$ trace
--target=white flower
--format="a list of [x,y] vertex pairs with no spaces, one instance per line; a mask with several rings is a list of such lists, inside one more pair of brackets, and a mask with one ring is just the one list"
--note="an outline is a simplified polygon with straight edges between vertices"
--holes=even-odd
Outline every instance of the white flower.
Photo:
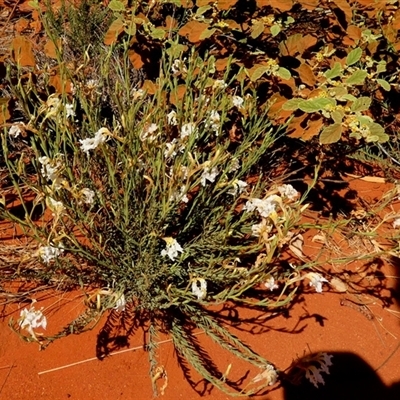
[[210,127],[217,135],[218,137],[218,131],[220,127],[220,114],[215,110],[210,111],[209,122],[206,123],[206,128]]
[[170,237],[166,238],[164,238],[167,244],[166,249],[161,250],[161,256],[165,257],[167,255],[173,262],[178,256],[178,252],[184,253],[183,252],[183,250],[179,243],[174,239]]
[[177,152],[174,150],[176,150],[176,146],[177,140],[175,137],[172,141],[173,142],[166,143],[166,148],[164,151],[164,156],[166,159],[170,159],[176,156]]
[[267,224],[267,220],[266,219],[262,219],[261,223],[252,225],[251,230],[252,228],[252,235],[256,237],[263,237],[265,233],[266,234],[270,233],[272,229],[272,226],[269,224]]
[[52,260],[55,259],[63,253],[64,249],[61,247],[57,248],[52,246],[42,246],[44,247],[40,247],[38,252],[40,257],[42,258],[43,262],[48,263]]
[[177,113],[173,110],[171,112],[167,114],[167,121],[169,125],[173,125],[174,126],[178,125],[177,117]]
[[157,130],[158,128],[157,124],[153,123],[152,123],[145,129],[144,129],[140,135],[140,139],[143,141],[146,140],[153,141],[155,140],[155,136],[154,134]]
[[124,294],[122,293],[118,298],[114,307],[112,308],[119,312],[125,311],[126,302]]
[[83,203],[88,204],[93,204],[94,202],[95,192],[92,190],[88,188],[83,188],[81,191],[81,195],[83,199]]
[[230,167],[229,172],[233,172],[237,171],[240,167],[240,163],[239,161],[235,156],[232,160]]
[[297,197],[299,193],[294,189],[292,185],[288,184],[284,184],[284,185],[278,187],[278,190],[281,195],[286,197],[290,200],[294,200]]
[[57,201],[50,197],[49,197],[45,200],[47,200],[47,204],[49,208],[53,211],[53,215],[58,215],[62,214],[65,210],[65,208],[62,202],[61,201]]
[[256,209],[262,217],[266,218],[268,217],[276,211],[276,205],[277,205],[280,198],[276,195],[272,195],[263,200],[259,199],[251,199],[247,201],[243,209],[244,210],[250,212],[254,211]]
[[393,223],[393,228],[396,229],[400,227],[400,218],[396,218]]
[[267,384],[270,386],[274,385],[277,382],[278,378],[278,374],[274,367],[270,364],[268,364],[265,370],[252,379],[252,382],[256,383],[257,382],[264,380],[266,380]]
[[233,196],[236,196],[237,194],[241,194],[248,185],[247,184],[247,183],[241,180],[237,180],[237,178],[233,183],[233,188],[228,191],[228,195],[229,194]]
[[96,132],[94,138],[80,139],[79,141],[81,144],[81,148],[89,157],[89,151],[92,150],[96,149],[100,144],[104,143],[107,139],[107,135],[104,134],[104,132],[109,131],[105,129],[107,128],[101,128],[100,130]]
[[9,136],[13,138],[17,138],[22,132],[20,128],[23,124],[19,122],[11,126],[8,132]]
[[175,193],[171,195],[169,201],[176,201],[180,202],[181,201],[185,203],[189,203],[189,199],[186,194],[186,187],[185,185],[181,186],[181,187],[179,192],[175,192]]
[[66,118],[73,117],[71,118],[75,117],[76,114],[75,113],[73,104],[66,104],[65,108],[66,114]]
[[[201,300],[205,298],[207,294],[207,282],[202,278],[195,278],[192,282],[192,293],[196,296],[198,300]],[[200,284],[200,287],[197,285]]]
[[216,89],[224,89],[228,86],[227,85],[224,80],[215,80],[213,86],[214,91]]
[[275,282],[274,276],[267,279],[267,280],[264,284],[265,287],[271,291],[272,291],[279,288],[279,287]]
[[138,89],[134,88],[132,91],[132,98],[133,100],[137,100],[141,98],[145,95],[145,91],[142,89]]
[[[183,62],[179,59],[175,59],[171,67],[171,72],[172,70],[173,75],[179,75],[181,72],[186,73],[187,71],[187,69]],[[184,61],[186,60],[185,58]]]
[[233,96],[232,99],[233,105],[238,108],[241,108],[242,107],[244,103],[244,99],[242,97],[238,96]]
[[321,293],[322,291],[322,284],[325,282],[329,282],[328,280],[323,277],[319,274],[317,273],[311,272],[307,274],[306,274],[305,278],[306,277],[310,280],[309,285],[314,287],[316,291],[316,292]]
[[34,336],[33,329],[42,327],[45,330],[47,326],[47,319],[43,314],[41,310],[35,310],[35,306],[31,306],[29,309],[25,308],[20,312],[19,325],[22,329],[26,329]]
[[39,163],[42,165],[41,170],[41,175],[45,178],[49,180],[54,181],[56,180],[58,176],[57,177],[58,166],[52,166],[51,161],[47,156],[43,156],[38,158]]
[[[325,382],[320,372],[324,372],[329,375],[330,373],[328,367],[332,365],[331,359],[333,356],[326,353],[319,353],[306,361],[310,364],[306,369],[305,377],[317,388],[319,383],[324,385]],[[321,366],[312,365],[317,363]]]
[[195,132],[196,131],[196,127],[194,123],[187,123],[181,126],[181,133],[180,135],[181,139],[185,139],[184,138],[189,136]]
[[212,168],[211,172],[210,169],[207,167],[206,167],[203,172],[201,178],[201,182],[202,186],[204,186],[206,185],[206,181],[213,182],[215,181],[215,179],[219,173],[217,167]]

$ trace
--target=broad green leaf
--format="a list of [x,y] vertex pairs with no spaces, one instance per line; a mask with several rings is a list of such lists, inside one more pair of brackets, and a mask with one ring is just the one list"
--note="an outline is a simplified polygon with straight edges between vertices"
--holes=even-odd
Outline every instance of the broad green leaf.
[[324,73],[324,74],[327,79],[331,79],[341,76],[343,70],[341,64],[338,62],[336,62],[333,67],[334,68],[330,69]]
[[299,109],[303,111],[304,112],[311,113],[319,111],[324,109],[328,106],[333,106],[333,108],[336,104],[336,102],[334,99],[330,98],[320,97],[322,98],[317,98],[309,99],[300,104]]
[[390,91],[391,90],[391,86],[390,83],[383,79],[377,79],[377,83],[386,91]]
[[375,140],[370,140],[375,142],[377,141],[381,143],[387,142],[389,140],[389,136],[385,133],[384,128],[379,124],[374,122],[369,125],[369,129],[371,137]]
[[210,28],[212,29],[206,28],[201,34],[199,38],[202,40],[209,38],[216,32],[216,28]]
[[281,79],[285,80],[289,80],[291,78],[291,74],[290,71],[285,68],[281,67],[280,67],[277,72],[278,75]]
[[299,109],[300,105],[306,101],[306,100],[299,98],[294,98],[285,102],[282,107],[283,110],[292,111]]
[[250,33],[251,38],[255,39],[260,36],[263,32],[265,28],[265,26],[263,22],[261,21],[259,21],[253,25],[252,28],[251,35]]
[[376,73],[378,73],[378,74],[386,71],[386,61],[382,60],[377,64],[376,69]]
[[360,85],[364,83],[364,81],[368,74],[367,71],[361,70],[356,70],[345,82],[345,84],[350,85]]
[[336,110],[331,113],[331,117],[335,123],[340,124],[342,123],[344,115],[344,112],[340,110]]
[[125,25],[124,30],[128,35],[132,36],[135,36],[136,32],[136,24],[132,21],[128,21],[126,27]]
[[371,117],[364,115],[357,115],[356,117],[358,121],[359,121],[361,125],[365,125],[369,126],[373,121]]
[[354,64],[359,61],[362,55],[362,49],[358,47],[349,52],[346,58],[346,65],[349,66],[353,65]]
[[197,9],[196,14],[198,16],[200,16],[204,14],[204,13],[212,8],[210,5],[204,5],[206,6],[202,6]]
[[280,25],[276,24],[275,24],[273,25],[272,25],[270,29],[271,33],[271,34],[273,37],[278,35],[281,31],[281,29]]
[[166,33],[164,29],[159,28],[155,28],[151,30],[150,35],[153,39],[157,39],[160,40],[164,38]]
[[109,4],[108,3],[108,8],[115,12],[121,12],[125,11],[125,7],[123,2],[118,0],[111,0]]
[[336,98],[340,101],[349,101],[353,102],[357,100],[358,99],[354,96],[348,93],[341,96]]
[[323,129],[323,130],[320,135],[320,143],[323,144],[329,144],[338,142],[340,140],[342,133],[342,124],[338,123],[335,123]]
[[351,107],[351,111],[356,112],[360,112],[368,110],[371,104],[371,98],[363,96],[364,97],[357,98],[353,103]]
[[252,82],[254,82],[261,78],[263,74],[267,72],[268,71],[270,71],[270,67],[266,66],[260,66],[255,70],[250,78]]
[[343,86],[335,86],[337,87],[330,88],[328,93],[329,93],[330,96],[339,99],[343,96],[347,94],[348,94],[347,90],[348,89]]

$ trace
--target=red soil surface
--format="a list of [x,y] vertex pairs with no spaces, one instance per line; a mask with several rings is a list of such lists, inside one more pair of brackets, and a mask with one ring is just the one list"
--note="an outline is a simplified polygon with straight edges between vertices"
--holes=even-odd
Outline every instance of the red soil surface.
[[[390,263],[383,257],[381,263],[369,264],[369,273],[381,278],[370,283],[379,286],[372,294],[363,294],[361,299],[369,305],[356,304],[350,292],[335,293],[325,284],[323,293],[315,293],[311,289],[300,295],[285,315],[237,308],[226,309],[219,314],[227,316],[238,312],[239,318],[226,318],[231,331],[282,370],[287,369],[295,358],[322,351],[333,355],[330,375],[322,374],[326,382],[325,386],[316,389],[306,382],[298,387],[277,384],[267,393],[257,399],[283,400],[308,399],[400,399],[400,324],[399,289],[400,261],[393,257]],[[86,400],[131,399],[146,400],[152,397],[148,358],[143,346],[146,335],[145,328],[139,328],[128,340],[130,346],[117,348],[102,360],[96,359],[96,348],[105,318],[91,331],[78,335],[72,335],[54,342],[45,351],[39,351],[37,344],[23,342],[7,325],[10,317],[17,319],[21,309],[30,305],[28,301],[3,306],[0,327],[0,398],[12,400],[50,400],[65,399]],[[231,398],[207,384],[194,371],[191,376],[195,387],[190,385],[177,361],[173,346],[167,337],[160,337],[160,361],[167,373],[167,385],[163,399],[212,399],[219,400]],[[83,309],[83,292],[62,293],[45,289],[33,296],[37,301],[36,308],[43,307],[48,320],[47,333],[53,333],[78,316]],[[245,385],[259,372],[212,344],[205,334],[196,336],[210,353],[215,363],[224,372],[231,363],[230,379],[244,378]],[[371,204],[392,186],[355,180],[347,188],[354,190]],[[312,258],[318,256],[321,245],[315,238],[316,230],[305,233],[304,255]],[[351,242],[336,233],[333,238],[338,246],[348,252],[369,252],[365,244]],[[329,264],[327,270],[339,272],[348,271],[362,274],[365,260],[342,265]],[[386,233],[393,229],[390,221],[379,228]],[[400,207],[393,202],[393,209],[387,208],[381,212],[386,214]],[[3,229],[2,239],[9,235]],[[160,379],[159,388],[166,381]]]

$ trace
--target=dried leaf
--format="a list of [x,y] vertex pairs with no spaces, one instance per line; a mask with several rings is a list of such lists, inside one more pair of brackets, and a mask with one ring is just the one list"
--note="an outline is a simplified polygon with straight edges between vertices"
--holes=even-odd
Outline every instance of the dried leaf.
[[338,292],[342,293],[347,292],[347,286],[345,282],[336,277],[333,277],[329,282],[330,286],[335,290]]
[[301,260],[305,259],[304,258],[303,250],[304,240],[303,236],[300,234],[298,234],[292,239],[289,245],[289,248],[293,253],[295,255]]
[[31,42],[26,38],[22,36],[16,36],[13,40],[11,45],[13,57],[14,61],[24,67],[32,66],[32,67],[36,65]]
[[311,87],[315,85],[316,81],[316,79],[314,73],[312,69],[308,64],[302,63],[299,68],[296,69],[302,82],[307,85]]
[[104,44],[108,46],[114,44],[117,40],[119,35],[123,32],[124,28],[124,22],[120,19],[116,19],[118,20],[113,21],[108,30],[104,38]]
[[312,137],[317,136],[320,132],[324,124],[323,118],[319,118],[314,120],[309,120],[306,128],[303,132],[303,134],[301,138],[306,141],[311,139]]
[[128,56],[130,61],[135,69],[139,69],[143,67],[144,63],[141,57],[141,55],[133,50],[128,50]]
[[205,23],[192,20],[194,21],[190,21],[182,27],[179,31],[179,35],[184,36],[186,36],[191,43],[196,43],[200,41],[201,41],[201,36],[204,31],[209,27],[209,25]]
[[57,56],[56,47],[53,41],[52,40],[48,40],[43,49],[44,49],[44,53],[45,53],[47,57],[55,59],[57,59]]
[[8,98],[3,97],[1,98],[0,99],[0,124],[4,124],[10,117],[10,113],[8,107],[10,99]]
[[218,0],[218,2],[216,4],[218,9],[221,10],[228,10],[235,6],[238,1],[239,0]]
[[347,24],[350,24],[352,21],[353,14],[353,10],[352,8],[346,0],[333,0],[333,4],[334,2],[338,8],[344,13],[346,20]]
[[283,12],[292,10],[293,5],[293,1],[291,0],[269,0],[269,5],[274,8],[280,11],[284,11]]

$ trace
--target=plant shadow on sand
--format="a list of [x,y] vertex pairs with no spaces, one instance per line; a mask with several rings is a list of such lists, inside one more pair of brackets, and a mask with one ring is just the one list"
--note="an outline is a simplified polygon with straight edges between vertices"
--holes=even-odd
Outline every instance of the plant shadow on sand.
[[394,400],[400,398],[400,381],[388,387],[383,383],[374,369],[360,357],[354,353],[346,352],[328,352],[332,356],[332,364],[329,375],[322,373],[325,385],[319,384],[318,389],[304,378],[299,385],[292,384],[287,381],[283,383],[285,400],[335,400],[339,399],[344,400],[353,400],[357,399],[370,400]]

